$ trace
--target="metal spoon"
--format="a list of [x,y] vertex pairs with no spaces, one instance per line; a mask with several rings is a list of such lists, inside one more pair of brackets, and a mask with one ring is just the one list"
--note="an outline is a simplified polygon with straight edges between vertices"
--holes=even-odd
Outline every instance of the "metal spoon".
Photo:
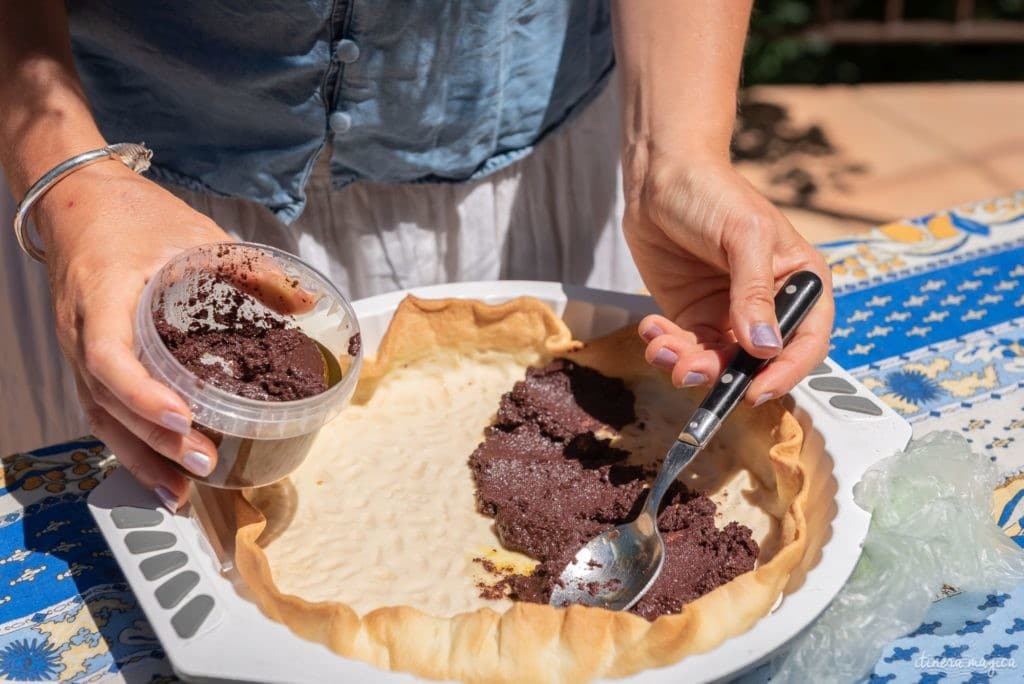
[[[660,574],[664,562],[665,546],[657,527],[657,516],[662,498],[681,472],[711,439],[721,424],[745,394],[753,378],[768,362],[740,350],[691,417],[666,456],[639,515],[632,522],[620,525],[596,537],[580,550],[563,571],[552,593],[549,604],[560,607],[572,604],[581,604],[615,610],[628,610],[648,591]],[[802,270],[790,277],[776,295],[775,309],[784,343],[789,341],[798,326],[820,296],[823,287],[818,275]]]

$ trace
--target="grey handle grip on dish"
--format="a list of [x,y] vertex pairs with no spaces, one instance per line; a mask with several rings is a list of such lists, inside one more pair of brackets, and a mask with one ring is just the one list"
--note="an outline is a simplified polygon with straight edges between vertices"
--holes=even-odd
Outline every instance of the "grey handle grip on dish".
[[[702,445],[708,441],[724,418],[731,412],[746,393],[754,377],[770,360],[756,358],[741,348],[708,393],[681,437],[688,434],[697,444]],[[823,283],[817,275],[808,271],[800,271],[791,276],[776,294],[774,302],[776,314],[784,346],[790,340],[798,327],[817,301],[823,290]]]

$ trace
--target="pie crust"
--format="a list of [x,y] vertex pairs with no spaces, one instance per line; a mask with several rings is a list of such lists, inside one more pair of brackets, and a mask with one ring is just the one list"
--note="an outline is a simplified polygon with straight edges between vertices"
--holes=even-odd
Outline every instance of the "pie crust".
[[[747,470],[760,487],[731,497],[730,506],[758,505],[776,518],[770,542],[764,542],[757,567],[690,603],[679,614],[663,616],[652,622],[631,614],[578,606],[561,609],[544,605],[506,602],[507,611],[484,607],[448,616],[431,614],[407,605],[384,606],[361,614],[344,602],[312,601],[279,590],[266,552],[268,516],[275,517],[264,497],[250,493],[235,495],[236,568],[262,611],[303,638],[321,643],[340,655],[426,678],[478,682],[583,682],[599,677],[618,677],[674,663],[688,655],[707,651],[743,632],[769,612],[782,593],[799,587],[803,573],[815,563],[833,514],[830,464],[820,450],[802,450],[804,434],[797,419],[777,400],[754,409],[739,406],[714,441],[727,445],[732,465]],[[695,405],[700,396],[671,388],[667,378],[644,362],[642,343],[631,328],[585,344],[574,341],[568,327],[543,302],[525,297],[495,306],[471,300],[425,300],[409,297],[401,303],[375,357],[365,363],[352,406],[367,404],[391,372],[414,366],[434,355],[464,355],[483,350],[517,355],[524,366],[560,355],[624,380],[643,401],[641,387],[656,388],[661,400]],[[410,439],[396,424],[394,440]],[[707,458],[704,467],[714,467],[716,458]],[[679,407],[680,421],[688,414]]]

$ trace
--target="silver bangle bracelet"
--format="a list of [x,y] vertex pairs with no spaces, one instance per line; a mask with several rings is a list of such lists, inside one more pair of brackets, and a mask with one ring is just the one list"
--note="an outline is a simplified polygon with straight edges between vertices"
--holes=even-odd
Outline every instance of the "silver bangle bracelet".
[[32,240],[28,233],[28,224],[27,217],[35,203],[54,185],[67,175],[88,165],[108,159],[118,160],[137,173],[143,173],[149,168],[153,153],[142,144],[128,143],[116,143],[103,148],[79,154],[64,161],[46,173],[30,188],[17,208],[14,219],[14,231],[19,245],[24,252],[37,261],[45,264],[45,253]]

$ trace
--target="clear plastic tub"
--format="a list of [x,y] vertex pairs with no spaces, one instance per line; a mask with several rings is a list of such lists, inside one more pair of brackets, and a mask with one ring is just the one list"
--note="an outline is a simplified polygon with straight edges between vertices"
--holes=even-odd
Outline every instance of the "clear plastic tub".
[[[218,462],[213,472],[203,479],[180,469],[192,479],[217,487],[233,489],[268,485],[289,475],[303,462],[320,427],[337,415],[355,390],[362,359],[358,320],[349,302],[326,277],[291,254],[264,245],[238,242],[205,245],[185,251],[168,262],[145,286],[137,308],[135,343],[137,356],[153,377],[175,390],[191,407],[194,426],[212,439],[218,448]],[[292,401],[264,401],[235,395],[199,378],[173,356],[158,335],[155,317],[160,314],[171,325],[184,331],[193,319],[209,324],[216,320],[210,298],[199,296],[202,289],[217,288],[231,292],[232,286],[213,276],[243,272],[240,290],[256,294],[242,306],[257,315],[271,311],[263,302],[298,291],[311,308],[289,316],[297,327],[319,344],[329,371],[328,389],[320,394]]]

